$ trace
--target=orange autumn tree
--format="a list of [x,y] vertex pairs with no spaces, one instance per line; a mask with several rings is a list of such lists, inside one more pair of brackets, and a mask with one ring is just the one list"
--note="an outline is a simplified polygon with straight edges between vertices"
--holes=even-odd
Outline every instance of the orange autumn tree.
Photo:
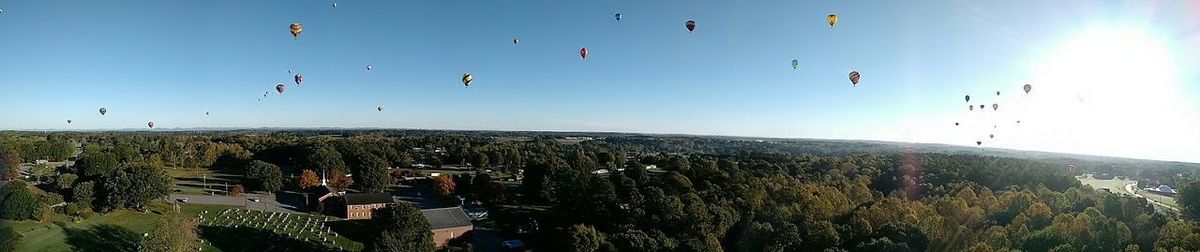
[[347,176],[343,173],[339,171],[334,171],[330,174],[330,178],[329,184],[340,191],[346,191],[354,182],[352,178]]
[[435,191],[439,195],[443,197],[448,197],[453,196],[456,188],[456,185],[453,179],[448,175],[442,175],[434,178],[433,182]]
[[314,170],[308,169],[304,169],[301,175],[298,179],[297,183],[299,188],[304,189],[315,187],[320,185],[320,181]]

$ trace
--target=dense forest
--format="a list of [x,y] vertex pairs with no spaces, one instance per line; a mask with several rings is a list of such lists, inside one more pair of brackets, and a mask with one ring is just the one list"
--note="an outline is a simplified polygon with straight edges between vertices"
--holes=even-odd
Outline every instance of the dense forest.
[[[1133,177],[1119,163],[1057,156],[1022,158],[1006,152],[990,155],[985,151],[935,146],[873,142],[581,133],[354,130],[260,131],[166,132],[12,132],[0,133],[0,158],[9,159],[0,168],[10,168],[24,157],[61,161],[70,157],[77,143],[83,150],[75,166],[59,175],[43,174],[56,182],[57,193],[79,212],[104,212],[122,208],[137,209],[165,194],[170,179],[164,170],[210,168],[245,174],[244,185],[251,190],[272,192],[297,188],[296,183],[279,179],[318,170],[355,175],[343,186],[366,192],[387,191],[400,177],[426,175],[411,167],[471,167],[472,173],[444,176],[422,185],[448,199],[458,197],[491,209],[494,218],[487,223],[510,238],[524,240],[532,249],[550,251],[1135,251],[1200,251],[1200,228],[1192,220],[1200,203],[1200,183],[1194,182],[1195,164],[1137,161],[1137,174],[1161,174],[1162,179],[1185,185],[1180,200],[1186,211],[1181,215],[1158,211],[1144,199],[1098,191],[1080,184],[1063,166],[1076,163],[1084,172],[1106,171]],[[19,212],[0,211],[0,217],[10,219],[37,219],[37,209]],[[33,201],[30,196],[0,195],[0,203]],[[457,244],[453,249],[470,249],[470,245]]]

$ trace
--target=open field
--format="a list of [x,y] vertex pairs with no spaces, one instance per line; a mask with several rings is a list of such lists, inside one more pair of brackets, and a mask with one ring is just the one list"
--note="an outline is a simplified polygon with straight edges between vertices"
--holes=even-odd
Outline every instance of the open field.
[[[175,181],[172,192],[197,195],[208,195],[211,193],[215,193],[219,195],[225,193],[225,188],[226,184],[231,187],[240,183],[242,175],[231,173],[225,170],[217,169],[198,168],[194,169],[182,168],[167,168],[167,172]],[[204,187],[207,182],[207,189]]]
[[[192,218],[204,215],[204,220],[200,222],[201,237],[205,240],[203,251],[222,251],[222,248],[238,250],[271,245],[274,249],[297,250],[306,250],[335,246],[352,251],[362,250],[363,244],[336,234],[347,230],[344,221],[329,218],[327,229],[319,230],[326,219],[322,216],[303,214],[293,214],[286,218],[277,216],[271,219],[269,212],[250,211],[234,206],[183,204],[177,216]],[[132,248],[144,233],[150,231],[157,221],[169,214],[171,207],[166,204],[156,204],[149,213],[121,210],[106,214],[96,214],[91,218],[75,223],[66,222],[67,217],[56,213],[49,222],[23,221],[9,222],[22,237],[17,251],[110,251],[114,248]],[[258,227],[250,227],[246,225],[262,225]],[[329,242],[321,243],[323,237]],[[246,221],[242,223],[240,217],[244,217]],[[55,220],[63,225],[54,224]]]
[[[146,213],[124,210],[121,210],[106,214],[96,214],[91,218],[74,223],[66,221],[67,217],[60,214],[55,214],[50,222],[21,221],[11,222],[16,230],[23,237],[18,247],[18,251],[104,251],[106,247],[134,245],[142,233],[148,232],[163,215],[154,212]],[[223,206],[207,206],[195,205],[182,208],[180,214],[184,215],[205,210],[209,211],[228,208]],[[209,245],[205,251],[220,251]],[[153,208],[160,208],[159,212],[166,210],[166,206],[157,206]],[[56,225],[53,221],[60,221],[63,225]]]

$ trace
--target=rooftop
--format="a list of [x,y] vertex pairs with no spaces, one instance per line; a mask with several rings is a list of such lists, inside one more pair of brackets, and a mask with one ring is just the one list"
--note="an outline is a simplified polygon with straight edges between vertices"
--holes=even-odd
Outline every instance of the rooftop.
[[386,193],[358,193],[356,194],[346,194],[343,196],[347,205],[362,205],[371,204],[388,203],[390,204],[395,202],[391,195]]
[[447,208],[427,209],[421,211],[428,221],[433,230],[449,228],[464,227],[473,226],[463,209],[459,207],[449,207]]

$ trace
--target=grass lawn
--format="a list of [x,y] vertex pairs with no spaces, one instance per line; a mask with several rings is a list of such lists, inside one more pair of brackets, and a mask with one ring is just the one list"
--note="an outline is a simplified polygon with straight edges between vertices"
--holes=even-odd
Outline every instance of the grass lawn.
[[[121,210],[106,214],[96,214],[91,218],[76,223],[66,222],[67,217],[60,214],[54,214],[51,219],[64,220],[64,226],[60,226],[50,222],[45,223],[32,221],[10,221],[15,230],[23,236],[16,251],[72,251],[78,245],[84,251],[104,250],[105,248],[89,247],[90,243],[104,243],[94,239],[103,237],[88,237],[88,234],[115,231],[138,235],[149,231],[163,216],[154,212],[146,213],[124,210]],[[181,208],[181,216],[193,215],[204,210],[219,211],[235,207],[227,206],[189,205]],[[155,211],[164,212],[170,208],[164,204],[159,206],[151,206]],[[209,243],[203,251],[220,251]],[[68,233],[76,234],[74,238],[69,238]]]
[[[198,195],[206,195],[212,192],[219,194],[224,193],[226,182],[231,187],[236,184],[240,184],[242,175],[233,173],[227,170],[212,168],[181,168],[173,167],[166,169],[167,173],[176,181],[171,191],[178,193]],[[208,189],[205,189],[204,183],[209,183]]]

